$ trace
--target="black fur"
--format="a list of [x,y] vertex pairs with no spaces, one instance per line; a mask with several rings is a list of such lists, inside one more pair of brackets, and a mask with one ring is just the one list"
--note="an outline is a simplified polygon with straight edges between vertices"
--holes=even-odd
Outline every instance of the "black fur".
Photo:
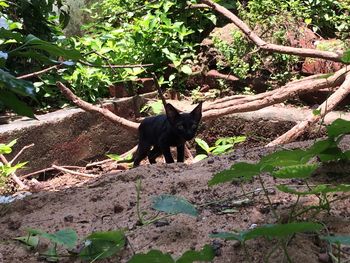
[[191,113],[180,113],[170,104],[166,104],[165,111],[166,109],[166,115],[161,115],[145,118],[141,123],[139,129],[139,142],[137,150],[134,156],[134,166],[138,166],[142,159],[148,156],[150,163],[155,163],[156,158],[162,154],[163,154],[167,163],[173,163],[174,161],[170,151],[170,147],[173,146],[177,147],[177,162],[184,162],[184,150],[185,142],[194,138],[202,115],[202,105],[201,101]]

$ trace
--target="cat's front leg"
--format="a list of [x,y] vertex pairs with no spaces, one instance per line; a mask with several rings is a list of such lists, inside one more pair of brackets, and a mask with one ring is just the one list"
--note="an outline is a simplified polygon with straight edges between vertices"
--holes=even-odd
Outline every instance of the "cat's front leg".
[[177,162],[184,162],[184,151],[185,145],[183,144],[179,145],[177,147]]
[[166,163],[174,163],[174,161],[170,151],[170,147],[168,146],[164,146],[163,148],[162,146],[162,150],[161,148],[163,154],[166,161]]

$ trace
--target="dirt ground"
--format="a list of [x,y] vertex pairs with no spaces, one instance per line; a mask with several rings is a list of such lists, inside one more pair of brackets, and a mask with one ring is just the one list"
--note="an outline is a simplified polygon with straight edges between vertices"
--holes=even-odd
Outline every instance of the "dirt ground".
[[[1,217],[0,262],[40,262],[38,253],[29,250],[11,238],[25,235],[25,228],[36,228],[49,232],[53,232],[65,228],[71,228],[76,230],[81,240],[91,232],[127,228],[127,238],[136,252],[158,249],[170,253],[175,257],[190,249],[200,250],[205,244],[214,244],[217,256],[213,262],[247,262],[243,248],[236,242],[210,238],[209,234],[223,231],[246,230],[255,224],[260,225],[274,222],[268,203],[261,191],[261,187],[257,179],[242,185],[236,184],[224,184],[212,187],[207,186],[208,180],[216,173],[239,161],[257,161],[262,156],[274,150],[263,148],[253,148],[249,150],[241,148],[226,156],[212,157],[191,165],[183,164],[167,164],[145,165],[129,170],[103,174],[99,178],[79,181],[76,176],[66,174],[50,180],[52,185],[59,181],[57,188],[49,187],[24,199],[0,208]],[[138,178],[142,178],[142,192],[141,209],[154,214],[150,208],[151,197],[166,193],[184,197],[199,207],[200,214],[197,218],[184,215],[171,216],[166,221],[141,227],[137,224],[135,183]],[[324,258],[327,247],[326,243],[309,233],[297,235],[288,243],[288,251],[293,262],[311,262],[328,262]],[[318,219],[327,225],[328,231],[343,234],[350,233],[348,221],[350,214],[349,199],[337,203],[329,214],[321,213]],[[247,242],[248,257],[251,262],[264,262],[264,257],[273,250],[274,242],[262,238]],[[278,212],[282,214],[290,208],[295,197],[274,190],[275,181],[271,177],[263,176],[266,185],[269,189],[270,197]],[[283,252],[277,249],[272,255],[269,262],[284,262]],[[119,257],[119,262],[125,262],[133,255],[129,245]],[[300,201],[306,205],[316,201],[310,198],[304,198]],[[63,257],[59,262],[74,262],[72,258]],[[307,143],[295,143],[288,147],[298,147],[307,145]],[[75,180],[74,187],[61,182]],[[222,201],[210,205],[206,203],[226,199],[233,199],[229,201]],[[238,200],[246,200],[244,205],[237,205]],[[222,213],[226,209],[235,209],[229,213]],[[244,196],[242,191],[253,194]],[[114,258],[104,262],[116,262]]]

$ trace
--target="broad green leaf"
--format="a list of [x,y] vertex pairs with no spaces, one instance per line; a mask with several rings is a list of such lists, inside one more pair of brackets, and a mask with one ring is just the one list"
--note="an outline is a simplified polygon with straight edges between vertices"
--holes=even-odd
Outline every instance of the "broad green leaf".
[[27,117],[36,119],[36,118],[31,108],[25,103],[17,98],[17,96],[13,93],[7,90],[1,90],[0,88],[0,102],[1,102],[8,107],[18,114],[22,116],[27,116]]
[[153,198],[153,203],[152,207],[153,209],[171,214],[177,214],[181,213],[186,214],[193,216],[197,216],[198,214],[197,210],[194,205],[190,203],[185,199],[184,198],[171,195],[161,195]]
[[83,250],[79,253],[79,257],[85,260],[92,260],[103,259],[114,255],[124,248],[126,242],[124,232],[120,230],[115,230],[117,231],[97,232],[92,234],[85,238],[85,246]]
[[106,154],[106,156],[113,160],[118,161],[122,160],[123,159],[119,156],[121,155],[115,154]]
[[232,144],[225,144],[227,145],[222,145],[216,146],[212,152],[215,155],[219,155],[225,153],[229,150],[233,148],[234,145]]
[[129,263],[175,263],[175,262],[171,256],[170,254],[166,253],[163,254],[161,251],[157,250],[152,250],[148,252],[144,254],[144,253],[137,254],[132,257],[128,262]]
[[227,233],[227,232],[215,234],[210,237],[217,237],[229,240],[237,240],[243,243],[248,240],[260,237],[273,238],[283,238],[297,233],[304,232],[311,232],[320,231],[324,227],[320,224],[308,222],[302,222],[298,223],[278,224],[272,224],[266,225],[252,229],[253,230],[244,231],[237,233]]
[[260,173],[260,168],[261,168],[259,164],[253,164],[241,162],[242,163],[237,163],[231,166],[231,168],[227,170],[222,171],[214,175],[214,176],[208,183],[209,187],[210,186],[217,184],[226,182],[230,182],[234,179],[249,180],[256,175]]
[[184,65],[181,67],[181,71],[186,74],[189,75],[193,74],[192,73],[192,70],[190,66],[186,65]]
[[[35,88],[31,82],[19,79],[18,79],[9,73],[1,69],[0,70],[0,87],[5,87],[12,92],[16,93],[19,95],[24,96],[28,96],[32,98],[34,98],[34,92]],[[0,95],[0,98],[7,98],[5,93],[4,95]]]
[[195,138],[195,142],[205,151],[209,154],[210,150],[210,148],[208,144],[203,140],[199,138]]
[[276,171],[272,172],[272,176],[283,179],[300,178],[306,178],[310,176],[319,166],[318,164],[301,164],[299,165],[285,166]]
[[76,244],[78,237],[76,233],[73,229],[66,229],[60,230],[53,234],[48,233],[41,230],[35,229],[27,229],[28,233],[35,235],[42,236],[40,237],[46,238],[55,243],[60,244],[68,248],[74,248]]
[[337,244],[350,245],[350,236],[336,235],[334,236],[321,236],[320,238],[334,244]]
[[350,190],[350,185],[345,184],[341,184],[336,186],[322,185],[318,185],[310,190],[306,191],[296,191],[296,190],[285,185],[278,185],[277,188],[278,189],[283,192],[297,195],[301,195],[301,196],[305,195],[318,194],[322,193],[324,194],[334,192],[349,192]]
[[274,167],[279,166],[288,166],[293,165],[302,164],[306,163],[309,159],[308,154],[306,151],[298,149],[294,150],[283,150],[275,152],[266,156],[261,159],[259,163],[263,166],[269,165]]
[[19,241],[23,243],[32,248],[36,248],[39,242],[39,238],[38,236],[28,235],[26,236],[18,237],[14,238],[14,239]]
[[321,114],[321,110],[320,109],[316,109],[312,111],[313,115],[315,116],[319,116]]
[[258,237],[277,238],[281,238],[286,237],[290,235],[302,232],[312,232],[319,231],[323,229],[323,227],[321,224],[308,222],[295,222],[297,223],[279,224],[273,224],[255,228],[245,233],[244,236],[245,240],[248,240],[253,239]]
[[342,58],[341,56],[341,61],[346,64],[350,64],[350,49],[349,49],[344,52]]
[[67,59],[78,60],[83,58],[79,51],[75,50],[69,50],[59,47],[58,46],[42,40],[30,34],[25,39],[25,45],[30,47],[33,48],[42,50],[46,51],[51,54],[49,55],[61,56]]
[[[350,122],[340,118],[334,121],[333,122],[333,123],[328,126],[327,127],[327,132],[329,137],[338,137],[339,135],[348,134],[350,133]],[[349,54],[350,56],[350,53]]]
[[194,159],[194,161],[200,161],[208,157],[206,154],[198,154],[200,155],[196,155]]
[[201,251],[195,251],[189,250],[191,251],[186,251],[181,257],[176,260],[176,263],[186,263],[199,262],[197,261],[204,262],[208,262],[213,260],[215,256],[215,253],[213,248],[209,245],[205,245]]
[[0,154],[8,154],[12,152],[12,148],[9,146],[4,144],[0,144]]

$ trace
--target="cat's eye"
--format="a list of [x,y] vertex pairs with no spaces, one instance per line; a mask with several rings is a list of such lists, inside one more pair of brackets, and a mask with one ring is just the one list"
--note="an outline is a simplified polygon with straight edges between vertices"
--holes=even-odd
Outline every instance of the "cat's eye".
[[197,127],[196,123],[195,125],[194,123],[192,126],[192,129],[196,129]]
[[183,130],[184,128],[184,126],[183,125],[179,125],[176,127],[180,130]]

